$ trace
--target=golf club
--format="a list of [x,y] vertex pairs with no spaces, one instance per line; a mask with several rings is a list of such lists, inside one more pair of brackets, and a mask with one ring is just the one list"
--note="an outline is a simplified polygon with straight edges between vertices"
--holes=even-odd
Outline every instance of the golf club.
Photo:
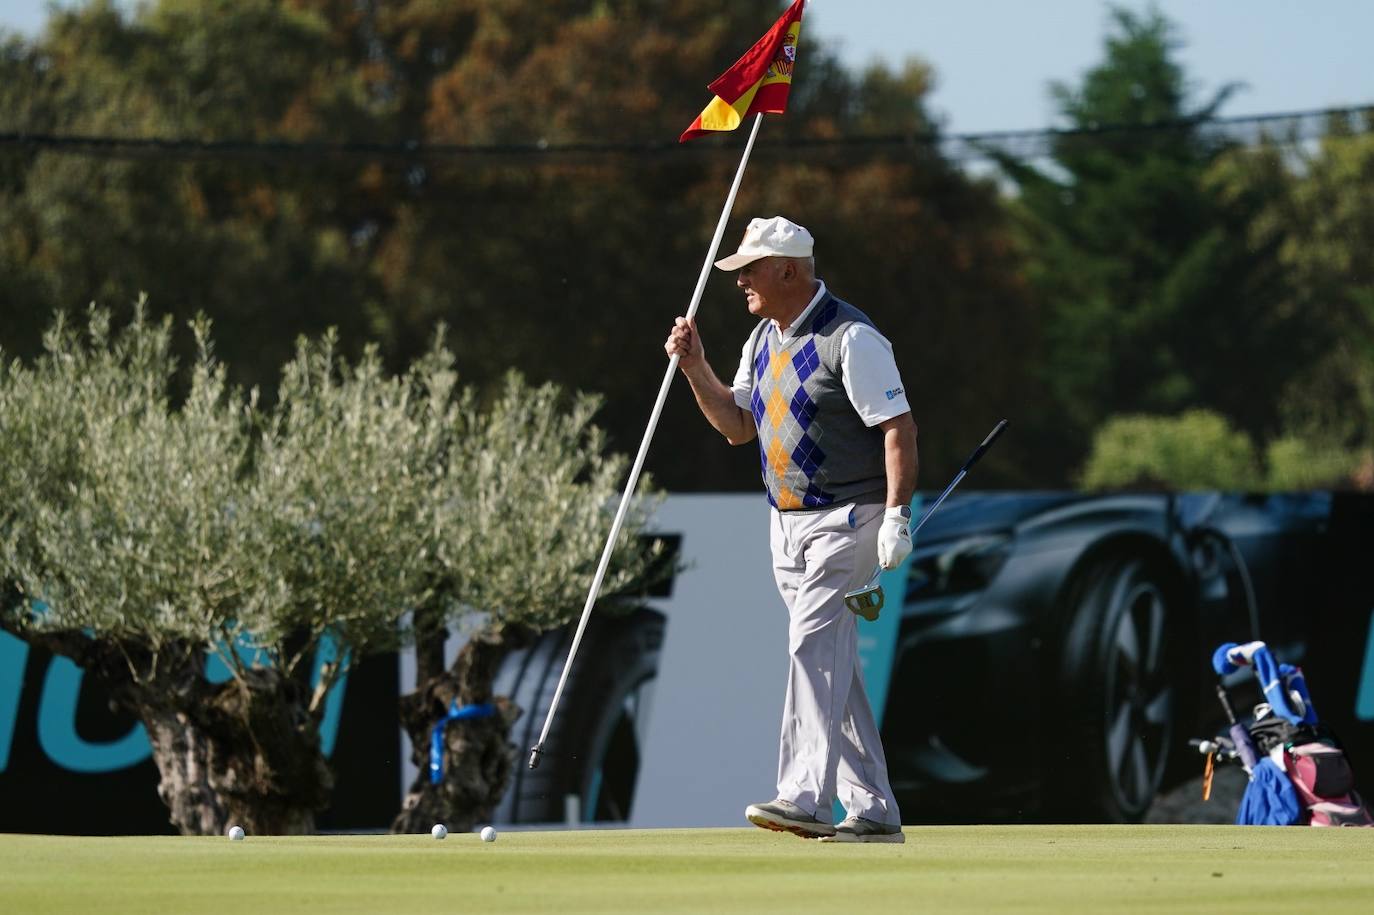
[[[884,570],[880,563],[865,586],[846,593],[844,599],[846,607],[852,612],[871,622],[876,621],[884,604],[884,593],[879,581]],[[917,532],[989,448],[1008,425],[1008,420],[1002,419],[963,464],[956,476],[923,514],[909,532],[913,542]]]
[[1223,683],[1217,683],[1215,690],[1229,724],[1229,733],[1236,752],[1247,774],[1253,771],[1259,760],[1259,755],[1244,724],[1238,721],[1228,693]]

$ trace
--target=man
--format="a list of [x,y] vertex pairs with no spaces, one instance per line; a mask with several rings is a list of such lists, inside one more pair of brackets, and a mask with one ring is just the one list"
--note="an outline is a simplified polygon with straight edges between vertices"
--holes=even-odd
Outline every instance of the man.
[[[917,434],[890,345],[861,311],[833,296],[815,274],[812,237],[806,229],[782,217],[752,220],[737,253],[716,262],[719,269],[734,271],[751,313],[761,319],[746,341],[732,386],[727,387],[709,367],[695,323],[678,317],[664,348],[677,357],[706,418],[733,445],[758,439],[764,481],[771,507],[770,538],[776,583],[789,612],[789,669],[780,744],[777,799],[747,807],[746,818],[762,827],[826,841],[903,842],[899,813],[889,784],[879,732],[864,691],[858,664],[856,618],[844,605],[843,594],[868,582],[876,560],[885,568],[894,568],[910,553],[909,518],[917,470]],[[833,802],[838,797],[848,816],[832,826]]]

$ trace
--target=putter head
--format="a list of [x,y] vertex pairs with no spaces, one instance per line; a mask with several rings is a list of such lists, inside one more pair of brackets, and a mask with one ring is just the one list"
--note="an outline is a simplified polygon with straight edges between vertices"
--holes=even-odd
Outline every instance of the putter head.
[[846,593],[844,599],[846,607],[852,612],[870,622],[877,620],[885,601],[884,592],[879,582],[883,569],[878,566],[870,580],[865,586]]

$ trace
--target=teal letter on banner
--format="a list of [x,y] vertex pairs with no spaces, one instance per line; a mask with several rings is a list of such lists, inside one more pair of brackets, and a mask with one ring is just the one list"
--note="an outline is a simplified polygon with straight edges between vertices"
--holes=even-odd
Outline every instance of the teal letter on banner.
[[346,650],[340,658],[337,644],[329,633],[325,633],[320,640],[312,676],[312,688],[318,686],[322,666],[340,661],[345,672],[340,675],[329,691],[320,725],[321,749],[326,758],[331,758],[337,737],[348,675],[349,655]]
[[6,632],[0,632],[0,774],[6,770],[16,728],[19,704],[21,699],[28,651],[28,644]]
[[1369,721],[1374,720],[1374,612],[1372,612],[1367,637],[1366,648],[1360,681],[1357,691],[1356,700],[1356,718],[1362,721]]
[[123,738],[105,743],[86,742],[76,732],[76,710],[84,672],[67,657],[54,657],[49,665],[40,702],[38,722],[39,744],[54,764],[75,772],[92,773],[115,771],[130,767],[150,756],[151,749],[143,724],[136,724]]

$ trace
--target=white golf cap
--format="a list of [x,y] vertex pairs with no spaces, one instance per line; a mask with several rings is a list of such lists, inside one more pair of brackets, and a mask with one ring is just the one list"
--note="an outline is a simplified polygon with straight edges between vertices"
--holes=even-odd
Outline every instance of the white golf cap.
[[727,271],[735,271],[761,258],[775,256],[804,258],[813,256],[814,239],[807,229],[781,216],[768,218],[756,218],[751,220],[736,253],[715,262],[717,268]]

